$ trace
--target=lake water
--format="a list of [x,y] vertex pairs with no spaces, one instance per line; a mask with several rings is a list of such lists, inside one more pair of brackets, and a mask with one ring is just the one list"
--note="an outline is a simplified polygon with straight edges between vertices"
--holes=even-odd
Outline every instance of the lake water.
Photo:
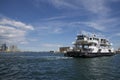
[[78,58],[64,57],[63,54],[41,53],[43,52],[39,53],[0,53],[0,80],[120,80],[120,54],[115,55],[113,56],[105,57],[87,58]]

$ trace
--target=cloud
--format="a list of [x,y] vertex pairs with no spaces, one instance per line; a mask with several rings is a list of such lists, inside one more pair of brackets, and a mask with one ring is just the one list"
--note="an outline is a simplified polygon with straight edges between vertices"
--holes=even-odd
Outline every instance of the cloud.
[[[20,36],[18,37],[24,36],[25,32],[25,31],[20,30],[7,26],[1,26],[0,24],[0,36],[8,38],[12,38],[16,37]],[[16,35],[17,32],[18,35]]]
[[104,38],[106,36],[101,33],[95,32],[91,32],[83,30],[82,29],[81,33],[87,35],[91,36],[96,35],[98,37]]
[[[46,1],[42,0],[35,0],[37,6],[41,4],[41,2],[48,3],[54,6],[55,8],[60,9],[67,9],[71,10],[69,9],[74,10],[84,10],[82,9],[87,10],[94,13],[100,14],[105,13],[109,11],[109,8],[106,7],[106,2],[107,4],[108,0],[74,0],[76,1],[70,0],[44,0]],[[112,1],[114,0],[110,0],[108,1]]]
[[117,33],[114,35],[119,36],[120,36],[120,33]]
[[53,33],[62,33],[62,31],[63,33],[62,28],[57,28],[53,30]]
[[53,16],[55,17],[50,17],[42,20],[52,21],[50,20],[58,20],[68,17],[66,16]]
[[95,19],[84,21],[83,20],[79,21],[75,21],[70,23],[70,25],[75,26],[73,27],[78,27],[85,26],[87,28],[92,28],[96,30],[104,32],[108,32],[114,30],[118,30],[117,26],[118,27],[120,25],[119,20],[118,18],[103,18],[99,19]]
[[49,48],[54,47],[59,47],[63,45],[57,44],[46,43],[41,45],[45,47],[51,47]]
[[[67,9],[70,9],[74,11],[72,12],[78,11],[80,13],[78,14],[88,13],[87,15],[87,19],[89,20],[85,21],[78,21],[66,22],[62,22],[62,20],[66,20],[63,18],[66,18],[67,21],[68,18],[71,19],[71,16],[66,15],[62,16],[57,16],[43,19],[43,20],[47,20],[48,22],[47,21],[45,25],[41,25],[46,28],[46,27],[50,26],[48,27],[52,26],[52,28],[55,28],[55,26],[61,27],[64,26],[71,26],[71,25],[68,24],[72,24],[72,26],[78,26],[84,25],[84,26],[95,29],[95,30],[104,31],[105,31],[111,28],[112,27],[116,27],[114,26],[118,25],[119,21],[118,23],[118,19],[111,17],[110,16],[112,13],[113,15],[112,10],[112,9],[108,4],[112,2],[117,2],[120,0],[74,0],[76,1],[70,0],[45,0],[47,1],[42,0],[43,2],[46,2],[52,4],[55,8],[60,9],[64,9],[62,8],[66,9],[62,11],[66,12]],[[53,32],[56,32],[56,28],[55,30],[54,29],[51,30],[54,30]],[[45,29],[48,30],[50,30],[50,28]],[[37,0],[37,1],[41,1],[41,0]],[[56,20],[59,22],[55,22]],[[71,14],[74,15],[73,13]],[[52,20],[53,22],[51,22]]]
[[[101,24],[96,22],[84,21],[86,22],[80,21],[76,22],[72,22],[71,24],[75,26],[76,27],[80,26],[81,28],[81,25],[86,26],[86,28],[89,27],[87,28],[91,28],[101,31],[105,30],[105,26],[104,26]],[[79,26],[76,26],[77,25]]]
[[36,22],[36,26],[39,26],[35,28],[37,29],[36,30],[40,35],[43,34],[43,35],[47,34],[51,35],[49,34],[60,34],[64,32],[63,28],[67,25],[67,23],[62,21],[51,20],[53,21],[48,21],[38,22],[38,25]]
[[39,24],[36,25],[40,27],[35,27],[38,29],[35,29],[39,32],[41,33],[39,34],[59,34],[63,33],[72,29],[78,29],[76,28],[80,29],[84,29],[82,27],[86,28],[90,28],[100,31],[106,31],[107,27],[107,25],[105,24],[110,23],[109,21],[105,23],[101,22],[96,20],[96,22],[94,21],[76,21],[72,22],[74,21],[67,22],[69,21],[64,21],[64,22],[60,20],[58,21],[48,21],[40,23],[39,21]]
[[89,11],[100,15],[106,15],[107,12],[109,12],[109,9],[106,5],[106,0],[81,0],[84,8]]
[[51,0],[51,3],[56,7],[60,9],[63,8],[69,8],[74,9],[78,9],[79,7],[75,5],[70,2],[67,1],[69,0]]
[[88,21],[79,20],[75,21],[62,21],[61,19],[56,21],[57,20],[48,21],[38,22],[39,24],[35,26],[40,26],[35,29],[39,32],[41,33],[39,34],[59,34],[63,33],[67,31],[67,32],[73,29],[79,30],[77,29],[84,29],[82,30],[87,29],[91,29],[89,30],[94,29],[96,32],[96,30],[99,31],[104,32],[108,32],[112,30],[118,30],[118,29],[114,27],[116,27],[120,24],[119,21],[119,19],[113,18],[104,18],[102,19],[103,18],[95,20],[94,19],[90,21],[86,20]]
[[2,18],[1,20],[0,18],[0,44],[5,43],[14,44],[18,43],[16,44],[23,44],[28,43],[27,40],[27,38],[25,36],[27,35],[27,31],[30,30],[34,30],[34,27],[26,24],[22,22],[13,20],[11,19]]
[[27,30],[34,30],[34,28],[30,25],[28,25],[22,22],[9,19],[4,18],[0,20],[0,25],[6,25],[15,27],[20,29]]
[[34,38],[30,39],[29,40],[29,41],[34,42],[38,41],[38,39]]
[[[71,10],[75,9],[76,11],[76,8],[78,12],[81,13],[81,11],[86,13],[86,11],[89,12],[88,16],[89,21],[80,21],[64,22],[60,21],[65,19],[63,18],[69,18],[70,20],[70,16],[66,15],[62,16],[57,16],[44,19],[49,21],[45,23],[47,24],[42,26],[46,27],[46,25],[50,27],[51,26],[55,28],[55,26],[61,27],[64,26],[71,26],[71,25],[68,24],[72,24],[72,26],[76,26],[84,25],[84,26],[95,29],[96,30],[103,31],[108,30],[108,26],[111,27],[116,26],[118,24],[117,21],[118,23],[117,19],[110,17],[112,18],[109,18],[110,14],[113,14],[109,12],[113,11],[112,10],[108,5],[108,3],[112,2],[112,1],[116,2],[115,1],[117,0],[114,1],[114,0],[108,0],[110,1],[106,0],[74,0],[76,1],[70,0],[48,0],[43,2],[46,2],[50,3],[54,6],[59,9],[63,8],[68,9],[73,9]],[[57,20],[59,22],[54,22]],[[53,23],[51,22],[52,20],[53,22]],[[92,18],[90,17],[93,16]],[[52,31],[55,32],[57,31]],[[92,12],[93,14],[91,14]],[[94,16],[92,15],[94,14]]]
[[116,2],[116,3],[120,0],[74,0],[76,1],[70,0],[48,0],[43,2],[47,2],[51,4],[56,8],[59,9],[63,9],[64,13],[65,12],[69,10],[71,10],[72,13],[72,9],[75,13],[76,11],[80,13],[78,14],[85,13],[89,13],[89,15],[91,15],[96,18],[102,18],[100,17],[104,18],[105,17],[106,18],[112,14],[112,8],[110,7],[110,3]]
[[56,8],[61,9],[61,8],[72,9],[79,10],[84,9],[94,13],[100,14],[108,12],[109,10],[106,6],[106,4],[107,0],[74,0],[76,1],[70,0],[51,0],[47,2],[52,3],[52,6],[53,4]]

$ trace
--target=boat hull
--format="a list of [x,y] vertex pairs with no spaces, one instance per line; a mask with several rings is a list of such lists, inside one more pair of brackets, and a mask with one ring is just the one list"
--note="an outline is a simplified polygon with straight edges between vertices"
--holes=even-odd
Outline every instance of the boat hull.
[[80,52],[70,51],[72,52],[68,52],[64,54],[64,56],[71,57],[81,57],[86,58],[97,57],[108,56],[112,56],[116,54],[111,52],[109,53],[92,53],[84,52]]

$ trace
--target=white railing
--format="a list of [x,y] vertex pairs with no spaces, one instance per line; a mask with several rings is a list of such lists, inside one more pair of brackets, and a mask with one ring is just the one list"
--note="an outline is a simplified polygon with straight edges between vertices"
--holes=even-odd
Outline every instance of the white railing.
[[98,44],[98,41],[96,40],[88,40],[88,43],[94,43]]

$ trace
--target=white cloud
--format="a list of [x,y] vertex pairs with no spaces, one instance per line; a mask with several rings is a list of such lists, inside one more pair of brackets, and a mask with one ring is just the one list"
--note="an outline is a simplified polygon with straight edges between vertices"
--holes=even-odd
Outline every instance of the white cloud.
[[49,0],[51,1],[47,1],[53,4],[56,8],[64,8],[71,9],[75,9],[79,10],[77,9],[81,10],[79,9],[84,9],[94,13],[100,14],[104,14],[109,11],[109,8],[106,7],[106,4],[107,0],[74,0],[76,1],[70,0]]
[[104,38],[106,36],[101,33],[95,32],[91,32],[82,30],[81,33],[86,35],[93,36],[94,34],[98,37],[100,37]]
[[120,36],[120,33],[117,33],[114,35],[119,36]]
[[42,20],[48,20],[46,21],[51,20],[57,20],[62,19],[68,17],[66,16],[53,16],[55,17],[50,17]]
[[103,25],[97,22],[88,22],[90,21],[86,22],[88,21],[84,22],[80,21],[78,22],[74,22],[70,24],[75,25],[84,25],[84,26],[93,28],[97,30],[101,31],[105,30],[105,26],[101,26]]
[[[71,0],[47,0],[46,2],[50,3],[54,6],[56,7],[54,8],[62,9],[60,8],[65,8],[67,10],[74,10],[75,13],[76,11],[82,13],[91,13],[89,15],[92,13],[94,13],[94,17],[95,16],[99,18],[102,18],[100,17],[104,18],[105,16],[105,18],[109,16],[111,13],[112,15],[112,10],[110,6],[108,4],[110,3],[120,1],[118,0],[73,0],[75,1]],[[65,9],[64,12],[66,12]]]
[[26,32],[18,29],[12,28],[14,27],[4,26],[0,25],[0,32],[1,36],[12,37],[17,37],[16,33],[17,34],[20,36],[23,36],[25,33]]
[[46,43],[41,45],[45,47],[51,47],[49,48],[54,47],[59,47],[63,45],[57,44]]
[[[80,10],[84,12],[85,11],[90,11],[88,12],[96,14],[92,19],[91,17],[89,21],[75,21],[75,23],[73,22],[71,22],[69,23],[76,26],[76,22],[78,24],[80,25],[82,24],[88,27],[90,27],[100,31],[103,31],[107,29],[109,25],[109,27],[115,26],[116,25],[112,25],[114,24],[116,24],[116,19],[111,18],[111,19],[107,17],[110,15],[110,11],[112,11],[110,7],[108,6],[107,5],[109,1],[107,1],[109,0],[74,0],[76,1],[70,0],[49,0],[51,1],[46,1],[52,3],[52,6],[53,4],[56,8],[60,8],[64,7],[65,8],[66,6],[66,9],[78,9],[80,12]],[[53,26],[55,25],[55,27],[57,23],[57,26],[64,26],[69,25],[68,23],[64,22],[58,23],[60,22],[54,23],[55,22],[49,24]],[[47,19],[49,20],[53,20],[60,19],[65,17],[69,17],[67,16],[59,16],[57,17],[52,17]],[[115,0],[110,0],[110,1],[114,1]],[[91,16],[90,13],[89,16]],[[48,24],[50,23],[45,23]],[[75,24],[72,24],[73,23]],[[111,23],[112,23],[114,23],[112,24]]]
[[62,9],[60,8],[67,8],[76,9],[80,8],[67,0],[52,0],[48,2],[52,3],[56,8]]
[[106,28],[98,23],[90,22],[92,23],[87,23],[88,26],[100,31],[106,30],[104,29]]
[[6,25],[11,26],[22,29],[27,30],[34,30],[33,26],[29,25],[26,24],[22,22],[9,19],[4,18],[0,20],[0,25]]
[[27,35],[27,31],[30,30],[34,30],[33,26],[28,25],[22,22],[9,19],[4,18],[0,19],[0,44],[4,43],[15,44],[13,43],[21,44],[25,43],[23,44],[27,43],[27,40],[25,36]]
[[[52,4],[55,8],[62,9],[64,8],[64,13],[66,13],[66,11],[70,12],[66,9],[71,9],[71,12],[72,12],[73,9],[73,11],[73,13],[71,13],[69,14],[74,15],[76,14],[72,14],[74,13],[74,11],[78,11],[76,12],[80,13],[76,15],[80,15],[84,13],[85,11],[85,14],[88,12],[87,16],[86,15],[85,18],[87,17],[87,19],[87,20],[82,18],[85,16],[80,16],[79,16],[81,20],[80,21],[76,20],[78,21],[74,21],[79,18],[74,17],[74,20],[73,17],[65,14],[64,16],[59,16],[51,17],[43,19],[43,23],[40,24],[40,28],[41,32],[44,31],[46,31],[42,33],[61,33],[66,31],[64,30],[70,30],[70,28],[73,29],[72,27],[77,27],[79,29],[86,29],[84,28],[80,28],[83,27],[90,28],[103,32],[111,32],[113,29],[113,31],[117,31],[118,33],[119,29],[114,27],[118,27],[119,24],[120,26],[119,19],[117,19],[117,18],[113,16],[111,18],[111,14],[113,14],[112,9],[114,9],[110,7],[109,3],[117,1],[120,1],[118,0],[74,0],[76,1],[72,0],[48,0],[43,2],[48,2]],[[118,11],[115,12],[113,12],[118,14]],[[72,20],[67,20],[70,19]],[[65,18],[67,19],[64,19]],[[44,21],[45,20],[47,21]],[[62,21],[63,20],[65,21]]]
[[62,29],[61,28],[57,28],[53,30],[55,31],[52,33],[62,33]]
[[39,26],[35,28],[37,29],[36,30],[40,35],[44,34],[43,35],[47,34],[51,35],[49,34],[60,34],[64,32],[63,27],[65,27],[68,23],[60,21],[46,21],[42,22],[37,22],[39,23],[35,26]]
[[[73,25],[74,26],[78,26],[75,24],[79,24],[79,26],[82,24],[88,27],[93,28],[100,31],[104,31],[110,29],[112,27],[116,27],[114,26],[118,25],[118,20],[117,20],[114,18],[109,18],[110,14],[113,14],[111,13],[112,9],[108,6],[108,3],[114,1],[119,1],[117,0],[74,0],[76,1],[70,0],[46,0],[48,1],[43,1],[46,2],[50,3],[54,6],[59,9],[59,8],[72,9],[77,9],[77,11],[81,13],[81,12],[88,11],[90,12],[90,14],[87,15],[89,16],[88,19],[90,16],[90,20],[88,21],[80,21],[68,22],[70,23],[66,22],[65,22],[60,21],[64,18],[69,18],[67,17],[71,18],[72,17],[67,15],[63,16],[60,16],[56,17],[58,16],[48,18],[44,20],[54,21],[52,22],[46,22],[46,24],[42,25],[43,28],[47,30],[51,30],[49,29],[55,30],[51,32],[57,32],[57,29],[52,29],[56,27],[55,26],[61,27],[64,26],[69,26],[67,25],[72,26],[70,25],[69,24],[69,23]],[[96,14],[94,16],[92,15],[93,17],[91,18],[91,12],[92,13]],[[55,22],[56,18],[58,21],[59,22]],[[48,28],[48,26],[51,27],[53,28]]]
[[34,42],[38,41],[38,39],[34,38],[30,39],[29,40],[29,41]]
[[101,15],[103,14],[104,15],[110,10],[108,9],[110,8],[106,7],[106,0],[81,0],[83,5],[85,9],[94,13]]
[[119,20],[115,18],[105,18],[101,19],[103,18],[95,20],[94,19],[90,21],[68,21],[70,22],[66,21],[62,21],[60,20],[54,21],[56,20],[41,22],[43,23],[39,22],[40,23],[36,26],[40,26],[35,30],[37,30],[41,33],[39,34],[51,34],[49,33],[54,34],[52,33],[57,34],[63,33],[70,30],[74,28],[82,29],[85,28],[83,29],[88,28],[92,28],[92,29],[104,32],[108,32],[112,29],[113,30],[119,30],[115,28],[118,24],[119,26],[119,21],[118,23]]
[[14,27],[4,26],[0,25],[0,43],[16,43],[20,42],[18,43],[25,42],[26,42],[25,35],[26,35],[26,31],[21,30],[13,28]]
[[43,23],[38,22],[41,23],[37,25],[40,27],[35,27],[38,29],[36,29],[39,33],[40,35],[44,34],[43,35],[47,34],[51,35],[49,34],[60,34],[70,30],[74,28],[78,29],[77,28],[79,29],[83,27],[83,26],[87,28],[92,28],[99,31],[105,31],[106,30],[106,26],[103,24],[102,23],[102,22],[87,21],[86,22],[84,21],[83,23],[83,21],[69,22],[63,21],[65,22],[61,21],[47,21]]

